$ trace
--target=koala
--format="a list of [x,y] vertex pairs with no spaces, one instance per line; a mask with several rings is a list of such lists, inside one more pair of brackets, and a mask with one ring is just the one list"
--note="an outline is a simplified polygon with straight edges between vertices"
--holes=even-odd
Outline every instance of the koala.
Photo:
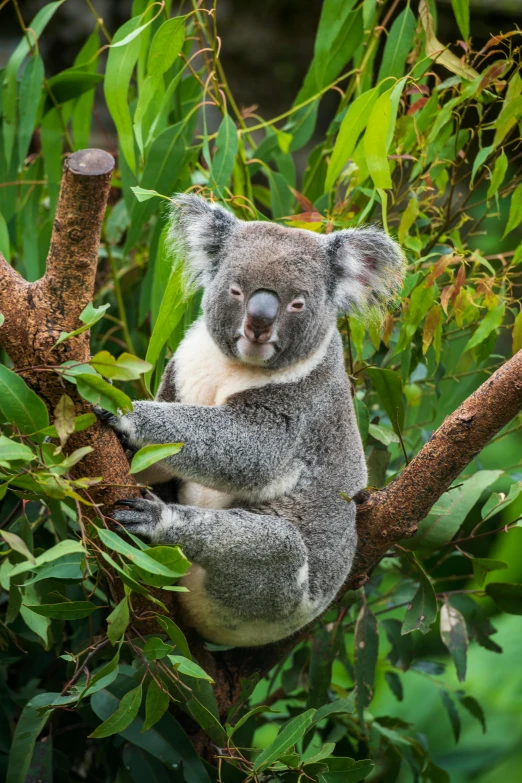
[[155,401],[136,401],[132,413],[110,419],[110,424],[134,450],[149,444],[183,442],[181,451],[152,467],[153,473],[140,477],[152,485],[167,484],[177,487],[177,503],[166,503],[155,496],[121,501],[112,518],[154,544],[180,545],[193,565],[180,583],[189,589],[179,595],[188,621],[206,640],[222,645],[247,647],[277,642],[307,625],[328,608],[350,572],[356,549],[355,503],[342,498],[341,491],[352,497],[367,485],[367,471],[336,321],[338,313],[382,304],[400,288],[404,263],[402,251],[385,233],[373,228],[340,230],[329,235],[262,222],[242,222],[226,209],[193,195],[179,195],[172,233],[182,252],[192,281],[203,288],[202,315],[191,327],[168,364]]

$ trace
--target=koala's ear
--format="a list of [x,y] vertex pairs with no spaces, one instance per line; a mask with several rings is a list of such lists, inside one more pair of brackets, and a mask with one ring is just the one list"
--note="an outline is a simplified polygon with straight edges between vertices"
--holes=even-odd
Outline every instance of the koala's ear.
[[224,246],[231,235],[240,226],[240,221],[224,208],[206,201],[198,196],[186,194],[178,194],[173,197],[174,205],[172,211],[172,227],[169,234],[172,245],[183,253],[189,279],[199,287],[208,285],[215,275],[221,261]]
[[335,303],[340,310],[356,310],[363,313],[371,307],[382,307],[400,290],[405,271],[405,258],[400,246],[383,231],[369,226],[369,228],[341,230],[323,237],[331,272],[332,292]]

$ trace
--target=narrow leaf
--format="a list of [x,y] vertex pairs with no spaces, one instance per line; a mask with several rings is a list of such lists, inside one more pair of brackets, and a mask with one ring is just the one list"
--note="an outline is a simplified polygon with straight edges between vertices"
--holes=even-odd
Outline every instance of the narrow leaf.
[[142,698],[142,688],[141,683],[137,688],[133,689],[123,696],[119,705],[115,712],[94,731],[89,736],[89,738],[104,738],[120,732],[124,730],[132,723],[138,712]]
[[170,456],[177,454],[181,450],[183,443],[172,443],[170,444],[149,445],[140,449],[133,457],[130,470],[131,474],[140,472],[161,460],[165,459]]

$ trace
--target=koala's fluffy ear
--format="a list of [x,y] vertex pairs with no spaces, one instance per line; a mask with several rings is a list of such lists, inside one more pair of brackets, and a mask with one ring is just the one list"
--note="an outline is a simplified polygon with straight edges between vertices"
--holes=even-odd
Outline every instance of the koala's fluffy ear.
[[178,194],[174,196],[174,205],[172,211],[172,227],[170,233],[170,239],[174,249],[181,250],[184,257],[189,282],[203,287],[209,284],[217,272],[225,243],[240,224],[234,216],[224,208],[206,201],[198,196],[186,194]]
[[400,290],[405,271],[405,258],[400,246],[381,230],[369,226],[369,228],[340,230],[324,237],[328,259],[332,273],[334,301],[340,310],[355,310],[363,313],[372,307],[382,308]]

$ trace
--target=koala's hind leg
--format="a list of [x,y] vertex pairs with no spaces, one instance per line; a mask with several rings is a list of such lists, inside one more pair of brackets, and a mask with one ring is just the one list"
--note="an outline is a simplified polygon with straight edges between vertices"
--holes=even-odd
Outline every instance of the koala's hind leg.
[[112,517],[127,527],[131,532],[149,539],[152,544],[179,544],[193,565],[186,583],[191,593],[181,595],[195,627],[206,637],[221,644],[255,645],[263,644],[288,635],[312,618],[306,617],[302,623],[299,619],[308,594],[308,562],[306,546],[297,528],[281,517],[253,513],[242,509],[217,510],[177,505],[168,505],[159,500],[134,499],[120,502]]

